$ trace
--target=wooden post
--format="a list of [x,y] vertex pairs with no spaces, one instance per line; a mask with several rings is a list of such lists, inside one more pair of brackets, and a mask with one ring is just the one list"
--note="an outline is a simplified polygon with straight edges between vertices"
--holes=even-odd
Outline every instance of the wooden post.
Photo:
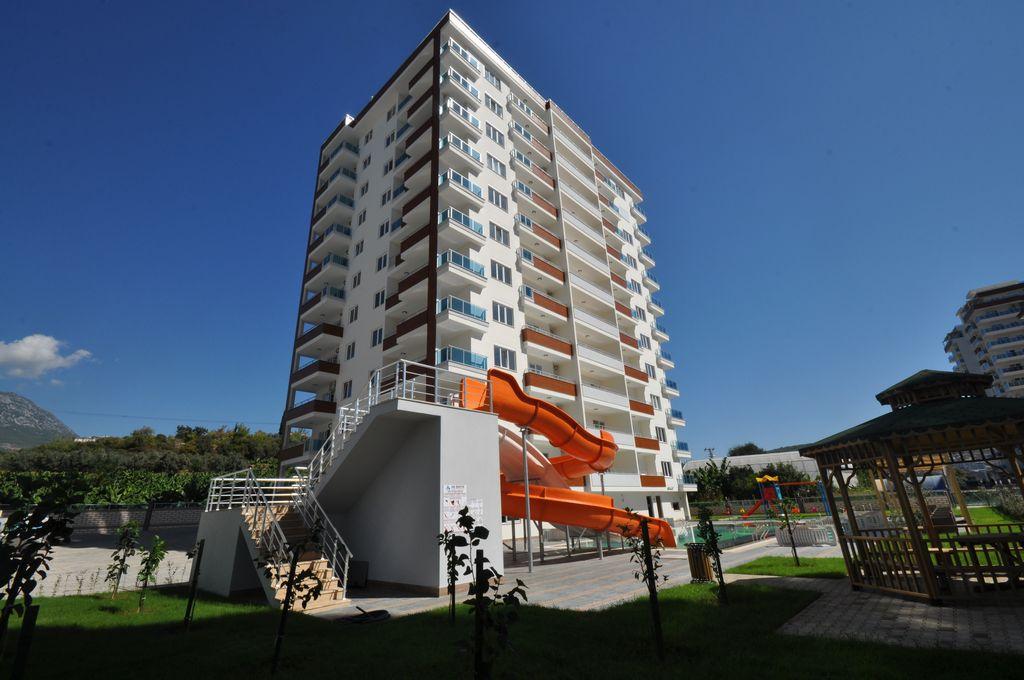
[[643,555],[647,577],[647,583],[649,592],[654,628],[656,647],[659,660],[664,661],[664,647],[659,605],[658,599],[656,574],[654,570],[652,553],[649,534],[648,520],[644,518],[640,520],[643,543]]
[[968,526],[974,526],[964,495],[956,475],[956,469],[954,465],[948,464],[943,466],[943,472],[950,490],[959,506]]
[[940,603],[935,576],[927,550],[919,532],[913,512],[902,481],[902,477],[894,450],[890,444],[885,443],[885,456],[890,476],[894,481],[895,491],[910,535],[911,543],[917,556],[921,572],[929,599],[932,604]]
[[11,680],[24,680],[26,668],[39,609],[39,605],[30,605],[26,610],[23,618],[15,655],[12,666]]
[[819,475],[822,481],[829,507],[832,517],[837,538],[843,557],[851,583],[852,588],[857,589],[861,586],[854,579],[854,566],[846,544],[838,509],[835,499],[832,487],[832,476],[820,461],[818,461]]

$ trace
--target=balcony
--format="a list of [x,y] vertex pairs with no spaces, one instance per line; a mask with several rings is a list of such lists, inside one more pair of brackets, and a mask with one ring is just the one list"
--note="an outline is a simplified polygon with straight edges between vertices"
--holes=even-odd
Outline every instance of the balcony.
[[477,291],[482,290],[486,284],[487,276],[485,267],[466,256],[454,250],[449,250],[439,254],[437,258],[438,280],[442,283],[453,286],[468,286]]
[[350,220],[354,209],[354,201],[351,197],[339,193],[331,198],[320,212],[314,215],[313,222],[314,225],[319,223],[326,218],[331,221],[338,222],[346,222]]
[[630,206],[631,212],[638,223],[642,224],[648,221],[645,214],[640,207],[635,204]]
[[334,361],[314,360],[291,373],[290,381],[291,389],[309,392],[320,392],[335,384],[340,373],[340,365]]
[[524,385],[529,393],[536,395],[541,391],[539,396],[554,395],[560,395],[574,399],[576,394],[576,385],[571,379],[531,368],[524,373]]
[[681,474],[676,477],[677,484],[680,491],[689,492],[695,492],[699,489],[695,475],[688,474]]
[[681,411],[677,409],[670,409],[669,414],[669,424],[674,427],[686,427],[686,421]]
[[659,451],[661,444],[658,439],[647,437],[636,436],[635,439],[637,449]]
[[479,62],[472,54],[453,39],[449,39],[449,41],[444,44],[441,49],[442,58],[448,57],[457,59],[471,70],[475,77],[478,77],[481,71],[481,67]]
[[593,283],[575,274],[570,274],[569,278],[571,284],[588,293],[592,296],[610,306],[614,306],[614,299],[609,289],[605,290]]
[[466,300],[451,296],[437,300],[436,308],[437,324],[439,328],[451,331],[468,331],[475,334],[481,333],[487,329],[487,317],[486,310]]
[[484,200],[481,187],[462,174],[450,168],[438,177],[439,190],[441,194],[441,200],[454,207],[465,209],[478,209],[482,207]]
[[519,226],[519,234],[520,242],[533,247],[536,250],[540,249],[550,252],[560,252],[562,243],[561,239],[543,227],[535,223],[532,219],[519,212],[516,217],[516,221]]
[[611,276],[607,261],[604,257],[599,257],[581,247],[575,243],[570,242],[566,244],[568,253],[576,257],[594,269],[599,274],[605,276]]
[[585,150],[574,142],[566,135],[559,130],[555,128],[554,133],[555,140],[559,143],[559,151],[563,148],[568,148],[584,168],[593,168],[593,160],[589,150]]
[[655,265],[655,261],[651,253],[648,248],[642,247],[640,250],[640,259],[643,264],[648,268],[653,268]]
[[667,329],[659,323],[655,323],[652,331],[654,337],[661,342],[668,342],[670,339]]
[[523,182],[516,181],[514,185],[515,198],[521,211],[525,209],[529,211],[536,218],[538,209],[542,211],[541,216],[557,219],[558,211],[555,206],[535,192]]
[[659,366],[666,369],[675,368],[675,363],[670,354],[660,349],[656,354]]
[[643,276],[643,282],[649,289],[654,290],[660,290],[660,284],[657,280],[655,276],[649,271],[644,271]]
[[661,475],[641,474],[640,477],[640,486],[646,488],[667,488],[667,478]]
[[324,257],[328,252],[335,251],[344,251],[351,239],[351,231],[350,227],[340,224],[332,224],[325,229],[323,233],[314,237],[309,244],[307,253],[311,259],[318,260]]
[[[454,168],[464,173],[477,171],[484,166],[479,151],[455,134],[450,133],[440,139],[440,160],[448,167]],[[429,159],[428,155],[423,157]]]
[[333,400],[318,398],[312,398],[296,403],[293,407],[285,411],[283,418],[286,425],[296,428],[315,428],[317,424],[327,425],[333,419],[337,406]]
[[[605,239],[599,227],[595,227],[584,222],[579,216],[568,210],[562,211],[562,220],[564,224],[569,226],[587,238],[595,246],[602,249],[605,247]],[[576,239],[572,237],[572,232],[567,232],[567,238],[575,241]],[[607,269],[607,262],[605,262],[605,269]]]
[[561,183],[559,187],[564,197],[570,198],[573,202],[590,215],[596,220],[601,220],[601,214],[597,206],[592,199],[586,198],[582,194],[565,183]]
[[653,417],[654,415],[654,409],[653,405],[640,401],[629,399],[629,407],[631,412]]
[[652,242],[652,238],[649,232],[645,227],[641,226],[637,226],[636,232],[637,232],[639,238],[647,244],[649,244]]
[[449,246],[456,245],[470,245],[481,246],[485,244],[487,239],[482,224],[473,219],[469,215],[454,208],[449,208],[438,214],[438,222],[441,241]]
[[539,314],[540,318],[546,318],[549,314],[563,321],[568,319],[568,307],[543,294],[529,286],[524,285],[520,289],[520,297],[523,302],[525,311],[531,311]]
[[558,358],[571,358],[573,354],[573,346],[571,341],[546,329],[527,323],[525,328],[521,329],[521,339],[527,351],[535,350],[544,357],[554,354]]
[[629,365],[624,365],[624,374],[627,379],[646,384],[649,380],[649,376],[644,371]]
[[344,306],[346,290],[329,285],[308,296],[307,300],[300,305],[300,316],[301,320],[320,319],[328,317],[338,318]]
[[507,98],[508,106],[509,111],[515,116],[518,116],[524,125],[532,125],[536,126],[546,134],[550,131],[546,122],[523,100],[514,94],[510,92]]
[[304,284],[311,288],[320,288],[330,283],[339,284],[344,284],[349,264],[348,258],[331,253],[312,266],[306,273],[304,277]]
[[564,283],[565,276],[564,272],[540,256],[525,248],[521,248],[519,253],[522,263],[559,284]]
[[618,374],[622,374],[624,370],[624,366],[621,357],[583,343],[578,343],[577,351],[580,358],[604,368],[609,369],[614,373]]
[[468,350],[452,346],[436,349],[435,364],[440,367],[449,368],[453,364],[483,371],[487,371],[487,358]]
[[448,71],[441,76],[441,91],[444,96],[458,95],[470,97],[475,103],[479,104],[482,102],[479,90],[463,75],[453,68],[449,68]]
[[575,320],[588,326],[614,339],[619,339],[619,332],[615,323],[601,318],[577,307],[573,311],[573,315]]
[[473,140],[479,139],[483,131],[479,119],[463,106],[453,99],[448,98],[445,107],[445,113],[442,119],[442,123],[448,124],[457,134],[467,136]]
[[294,344],[294,352],[299,355],[321,358],[336,353],[340,345],[340,341],[343,337],[343,327],[327,323],[319,323],[297,337]]
[[343,179],[354,184],[357,180],[356,172],[350,169],[342,167],[338,169],[326,180],[319,186],[316,192],[317,199],[321,194],[325,192],[330,188],[338,181]]
[[648,305],[651,312],[653,314],[657,317],[663,316],[665,313],[665,309],[661,302],[657,298],[651,297],[648,301]]
[[624,410],[629,410],[629,401],[627,396],[599,385],[589,384],[582,385],[582,394],[585,398],[620,408]]
[[563,155],[559,155],[557,159],[559,167],[567,171],[585,187],[596,193],[595,182],[593,176],[589,177],[581,171]]
[[675,381],[666,379],[664,382],[663,392],[670,397],[675,398],[680,396],[680,394],[677,383]]

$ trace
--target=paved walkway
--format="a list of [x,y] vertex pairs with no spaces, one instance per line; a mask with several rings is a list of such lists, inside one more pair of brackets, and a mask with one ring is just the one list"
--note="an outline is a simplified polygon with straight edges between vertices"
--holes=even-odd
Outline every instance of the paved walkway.
[[741,575],[727,575],[727,582],[756,582],[778,587],[813,590],[822,593],[821,597],[783,625],[778,631],[787,634],[830,638],[851,639],[914,647],[934,647],[983,650],[1024,654],[1024,602],[1013,604],[975,604],[964,606],[937,606],[866,591],[853,591],[847,579],[826,579]]

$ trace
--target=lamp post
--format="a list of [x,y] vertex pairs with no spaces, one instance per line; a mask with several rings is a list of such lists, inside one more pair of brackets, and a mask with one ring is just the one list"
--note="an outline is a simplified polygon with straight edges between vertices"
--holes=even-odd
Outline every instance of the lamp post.
[[529,427],[522,427],[520,431],[521,437],[523,460],[523,477],[525,509],[525,537],[528,567],[528,572],[532,573],[533,569],[532,536],[530,498],[527,443],[527,435],[529,431]]

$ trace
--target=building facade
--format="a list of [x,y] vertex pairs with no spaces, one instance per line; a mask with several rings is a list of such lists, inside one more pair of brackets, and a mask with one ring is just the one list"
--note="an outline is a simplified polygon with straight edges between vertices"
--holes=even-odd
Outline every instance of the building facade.
[[[494,366],[515,374],[529,394],[553,402],[590,427],[612,432],[620,449],[614,468],[604,475],[605,490],[620,502],[660,517],[682,517],[688,512],[681,464],[690,457],[674,432],[686,423],[670,403],[680,392],[666,372],[676,364],[663,347],[670,337],[660,320],[666,311],[654,295],[659,289],[639,189],[594,146],[588,134],[551,100],[540,95],[459,17],[449,11],[356,117],[347,116],[321,145],[282,433],[305,431],[308,443],[281,451],[286,463],[307,455],[329,434],[338,405],[357,397],[376,368],[403,359],[477,376]],[[597,475],[582,481],[587,489],[597,490]]]
[[959,322],[945,338],[945,350],[956,371],[989,374],[995,379],[989,392],[991,396],[1024,397],[1024,283],[1010,281],[968,291],[965,304],[957,311]]

